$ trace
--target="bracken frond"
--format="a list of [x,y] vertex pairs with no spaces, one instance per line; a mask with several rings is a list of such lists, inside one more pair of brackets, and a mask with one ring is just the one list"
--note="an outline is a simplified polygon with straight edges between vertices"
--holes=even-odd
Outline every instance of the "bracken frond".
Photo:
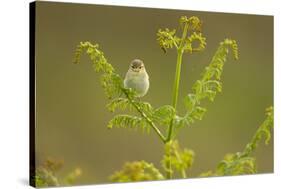
[[273,108],[271,105],[270,107],[266,109],[266,118],[265,120],[258,129],[252,139],[250,143],[247,144],[241,156],[246,156],[250,155],[257,147],[260,140],[261,141],[264,135],[264,140],[265,144],[268,144],[270,142],[271,136],[271,130],[273,129],[274,123],[274,113]]
[[227,154],[224,158],[218,165],[215,171],[214,172],[208,171],[207,173],[203,173],[199,176],[215,176],[234,175],[249,174],[253,174],[257,172],[256,164],[256,160],[253,156],[252,158],[251,155],[257,147],[258,143],[262,140],[262,136],[265,136],[265,144],[268,144],[270,140],[271,136],[271,131],[273,127],[273,119],[274,121],[273,112],[273,108],[272,106],[266,109],[266,118],[265,120],[257,130],[256,132],[249,143],[248,143],[243,151],[232,154]]
[[200,106],[201,101],[207,98],[209,100],[213,102],[217,94],[217,93],[222,91],[221,75],[223,71],[223,67],[226,60],[226,57],[228,53],[229,46],[233,52],[235,60],[238,58],[238,50],[237,45],[235,40],[225,39],[220,45],[210,63],[208,67],[206,67],[201,79],[195,82],[192,88],[192,92],[185,97],[184,102],[187,111],[186,115],[177,119],[178,126],[188,125],[192,123],[196,120],[201,120],[206,112],[206,108]]
[[80,42],[80,43],[77,47],[75,53],[74,63],[78,64],[80,62],[80,58],[83,52],[85,51],[89,56],[96,72],[101,73],[101,84],[104,89],[106,93],[108,98],[112,98],[121,94],[122,87],[122,78],[117,74],[116,74],[114,69],[111,64],[108,63],[103,53],[99,48],[98,44],[93,45],[92,43],[88,42]]
[[128,162],[123,166],[122,170],[115,172],[111,177],[110,175],[110,180],[114,182],[123,182],[142,181],[158,180],[162,180],[165,178],[164,177],[161,173],[152,163],[148,163],[145,161],[136,161],[134,162]]

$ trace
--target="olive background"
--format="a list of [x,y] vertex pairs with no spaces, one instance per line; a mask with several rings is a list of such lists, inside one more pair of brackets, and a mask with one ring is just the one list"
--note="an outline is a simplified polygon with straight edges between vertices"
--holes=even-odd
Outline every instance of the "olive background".
[[[107,129],[106,125],[113,116],[106,108],[108,101],[99,82],[99,76],[92,68],[91,62],[86,55],[81,57],[81,64],[76,65],[72,62],[76,46],[81,41],[89,41],[99,44],[107,59],[115,68],[120,75],[125,76],[132,59],[138,58],[143,60],[150,78],[150,88],[148,94],[141,99],[150,102],[155,108],[172,102],[172,91],[176,62],[176,49],[169,49],[166,54],[161,50],[156,40],[156,32],[161,28],[179,29],[178,22],[180,16],[198,16],[203,22],[203,34],[207,39],[207,47],[203,52],[183,55],[178,108],[179,114],[184,112],[183,97],[191,91],[191,87],[211,60],[220,42],[226,38],[231,38],[238,41],[240,57],[238,61],[234,61],[232,54],[229,54],[222,77],[223,89],[222,93],[218,94],[213,103],[204,103],[208,110],[203,120],[179,131],[178,138],[181,146],[193,149],[196,154],[194,165],[187,173],[188,177],[197,177],[202,171],[213,170],[226,153],[241,152],[256,130],[265,118],[265,108],[273,104],[273,17],[242,14],[232,14],[178,10],[109,6],[82,4],[47,2],[36,2],[36,105],[36,164],[39,165],[48,157],[63,159],[65,163],[58,176],[62,176],[77,167],[81,168],[83,173],[75,184],[109,183],[108,177],[122,166],[126,161],[143,160],[154,163],[156,167],[160,168],[160,161],[163,155],[163,144],[152,130],[149,135],[140,131],[125,129]],[[266,146],[261,143],[256,153],[258,173],[268,173],[273,172],[273,142]]]

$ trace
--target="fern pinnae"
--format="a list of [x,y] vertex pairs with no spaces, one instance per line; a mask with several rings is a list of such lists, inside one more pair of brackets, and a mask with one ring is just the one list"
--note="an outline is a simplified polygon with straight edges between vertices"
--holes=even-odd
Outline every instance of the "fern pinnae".
[[238,49],[237,44],[235,40],[225,39],[220,45],[210,63],[203,73],[201,79],[196,81],[192,88],[193,93],[187,95],[184,100],[184,103],[187,109],[187,112],[185,118],[187,119],[184,123],[193,123],[195,119],[201,120],[206,112],[206,108],[200,106],[201,101],[206,98],[211,101],[215,101],[214,100],[217,94],[222,91],[222,85],[220,81],[223,68],[225,60],[226,62],[226,57],[228,53],[229,45],[232,50],[235,59],[238,59]]
[[165,50],[169,48],[173,48],[174,47],[178,48],[179,43],[179,39],[176,35],[175,37],[176,30],[174,29],[170,31],[168,28],[165,28],[165,30],[159,29],[157,33],[157,40],[159,43],[160,47],[164,49]]
[[127,109],[132,110],[132,107],[129,105],[131,105],[128,99],[126,98],[116,98],[114,99],[109,103],[107,105],[108,110],[111,112],[115,112],[117,108],[123,110]]
[[272,106],[271,106],[266,109],[266,118],[254,135],[251,140],[250,143],[247,144],[245,148],[241,154],[241,158],[243,156],[248,156],[257,148],[258,144],[262,139],[263,135],[264,137],[264,143],[267,144],[270,142],[271,136],[271,130],[273,129],[274,123],[274,111]]
[[[242,152],[239,152],[231,154],[227,154],[224,158],[218,165],[215,171],[214,172],[208,171],[207,174],[209,176],[213,175],[214,176],[232,175],[247,174],[252,174],[257,172],[256,164],[256,160],[253,156],[252,158],[251,155],[257,147],[259,141],[260,142],[262,138],[262,136],[265,136],[265,144],[269,144],[268,143],[271,138],[271,130],[273,127],[273,123],[274,117],[273,108],[272,106],[266,109],[266,117],[264,121],[257,130],[251,140],[246,146]],[[204,175],[203,176],[207,173],[204,173],[200,176]]]
[[87,55],[88,54],[90,58],[93,65],[94,69],[96,72],[101,74],[101,79],[100,79],[102,86],[103,87],[108,98],[110,99],[116,96],[120,95],[120,93],[122,85],[122,81],[121,77],[117,74],[116,74],[114,69],[111,64],[108,63],[106,58],[104,56],[103,52],[99,49],[99,45],[97,44],[93,45],[93,44],[87,41],[85,42],[80,42],[80,43],[77,47],[75,53],[74,63],[76,64],[80,63],[80,59],[83,52],[85,50]]
[[114,127],[121,128],[135,128],[140,126],[144,123],[143,122],[142,118],[135,116],[128,115],[124,114],[125,115],[118,115],[114,116],[112,120],[109,122],[107,127],[110,129]]
[[166,126],[170,124],[170,122],[173,118],[176,112],[174,108],[172,106],[168,105],[163,105],[165,106],[162,106],[154,110],[152,115],[152,119],[159,123],[160,124],[166,125]]

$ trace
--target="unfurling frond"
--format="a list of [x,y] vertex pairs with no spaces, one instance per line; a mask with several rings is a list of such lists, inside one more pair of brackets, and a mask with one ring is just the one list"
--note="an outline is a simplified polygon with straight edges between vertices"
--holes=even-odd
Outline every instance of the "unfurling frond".
[[196,81],[192,88],[192,92],[185,97],[184,102],[187,112],[184,117],[179,117],[178,122],[180,124],[188,124],[192,123],[196,120],[201,120],[206,110],[205,108],[200,106],[201,101],[205,99],[212,101],[214,101],[216,94],[222,90],[221,76],[228,51],[229,45],[232,50],[235,59],[239,58],[238,57],[238,50],[237,45],[235,40],[225,39],[220,45],[210,63],[208,67],[206,67],[201,79]]
[[[202,23],[198,17],[193,17],[187,18],[186,16],[182,16],[179,22],[183,29],[181,38],[176,35],[176,31],[175,29],[171,30],[167,28],[165,30],[159,29],[157,33],[157,40],[162,50],[163,49],[165,53],[167,49],[175,47],[179,50],[191,53],[201,51],[205,48],[206,44],[206,38],[202,36],[201,31],[201,29]],[[200,42],[199,43],[197,47],[193,47],[193,43],[196,41]],[[189,30],[192,34],[188,37],[188,32]]]
[[230,46],[234,57],[236,60],[239,58],[238,51],[238,46],[235,40],[229,39],[225,39],[224,41],[219,44],[222,46],[223,46],[223,50],[227,51],[229,46]]
[[211,175],[215,176],[232,175],[249,174],[253,174],[257,172],[256,167],[256,161],[254,157],[250,157],[253,152],[257,147],[258,143],[262,138],[263,134],[265,137],[265,141],[266,145],[270,140],[271,136],[271,130],[273,127],[273,107],[270,107],[266,109],[266,116],[267,116],[265,120],[258,129],[251,140],[250,143],[248,143],[243,151],[232,154],[227,154],[224,158],[218,165],[214,173],[209,171],[209,172],[201,174],[200,176],[211,176]]
[[141,181],[158,180],[162,180],[165,178],[164,177],[156,167],[151,163],[149,163],[145,161],[136,161],[134,162],[128,162],[123,166],[122,170],[115,172],[111,177],[110,175],[110,180],[114,182],[124,182]]
[[242,155],[244,156],[248,156],[250,154],[257,148],[259,140],[260,142],[262,138],[264,135],[265,140],[264,140],[266,145],[267,144],[270,142],[271,136],[271,131],[274,126],[274,113],[273,108],[271,105],[270,107],[266,109],[266,116],[267,116],[265,120],[258,129],[252,139],[250,143],[248,144],[247,145]]
[[157,33],[157,40],[161,48],[165,51],[167,50],[165,49],[173,48],[174,46],[177,47],[179,42],[179,39],[176,35],[175,37],[176,30],[171,30],[171,31],[167,28],[164,30],[159,29]]
[[186,171],[188,169],[192,166],[194,159],[194,153],[193,151],[188,149],[184,149],[182,150],[179,145],[178,141],[175,141],[171,140],[171,141],[165,144],[165,154],[163,158],[162,163],[163,168],[167,171],[172,171],[173,169],[179,172],[180,173],[185,177]]
[[104,56],[103,52],[100,50],[98,44],[93,45],[89,42],[80,42],[80,43],[77,47],[75,53],[74,63],[78,64],[80,62],[80,58],[84,50],[87,54],[88,54],[92,62],[94,68],[96,72],[101,73],[101,84],[105,91],[109,99],[110,98],[120,95],[122,88],[122,79],[119,75],[115,73],[114,69],[111,64],[109,64]]
[[198,17],[194,16],[193,16],[189,18],[185,16],[182,16],[180,19],[180,25],[185,26],[183,25],[187,25],[189,30],[192,31],[201,31],[202,23]]
[[[185,44],[183,49],[185,49],[183,50],[190,53],[202,51],[205,49],[206,45],[206,38],[201,35],[203,34],[194,32],[193,34],[192,34],[186,39]],[[193,42],[194,44],[197,40],[198,44],[197,47],[193,47]]]
[[80,42],[80,43],[77,47],[75,53],[74,63],[78,64],[80,62],[80,58],[84,50],[88,54],[93,64],[96,71],[99,72],[112,73],[114,70],[114,68],[109,64],[104,56],[103,52],[100,50],[99,49],[99,45],[97,44],[93,45],[92,43],[88,42]]

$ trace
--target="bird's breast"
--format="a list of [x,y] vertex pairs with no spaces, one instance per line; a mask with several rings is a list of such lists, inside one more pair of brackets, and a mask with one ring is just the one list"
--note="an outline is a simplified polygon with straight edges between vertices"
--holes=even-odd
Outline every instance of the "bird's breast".
[[145,73],[140,73],[128,72],[124,81],[124,86],[127,88],[132,88],[137,90],[138,91],[144,90],[145,92],[148,89],[149,85],[149,78],[147,74]]

